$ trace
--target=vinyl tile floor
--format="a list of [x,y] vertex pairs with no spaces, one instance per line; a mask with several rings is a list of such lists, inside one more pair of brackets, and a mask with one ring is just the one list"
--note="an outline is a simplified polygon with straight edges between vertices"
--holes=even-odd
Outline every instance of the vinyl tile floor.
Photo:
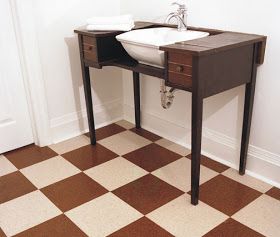
[[10,236],[25,237],[42,236],[51,237],[86,236],[101,237],[105,236],[134,237],[158,237],[171,236],[194,237],[199,236],[212,237],[250,237],[259,236],[280,237],[280,190],[268,184],[246,175],[241,177],[235,170],[202,156],[200,192],[200,202],[198,206],[191,206],[190,201],[190,175],[191,163],[189,150],[148,131],[141,129],[135,129],[133,124],[126,121],[120,121],[97,130],[97,145],[92,147],[87,134],[47,147],[42,148],[31,145],[0,155],[0,237]]

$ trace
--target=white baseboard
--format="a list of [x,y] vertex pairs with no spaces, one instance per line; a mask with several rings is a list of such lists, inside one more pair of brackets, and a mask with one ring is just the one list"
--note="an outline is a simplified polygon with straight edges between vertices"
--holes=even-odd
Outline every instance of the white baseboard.
[[[60,117],[51,120],[50,125],[51,123],[52,139],[53,143],[57,143],[88,132],[88,125],[87,118],[86,109],[83,109],[82,111],[70,113]],[[102,127],[122,119],[123,117],[123,112],[122,99],[111,101],[101,105],[95,105],[94,108],[95,124],[96,128]]]
[[[240,141],[207,128],[203,128],[202,153],[210,158],[238,170],[239,164]],[[280,155],[272,153],[261,148],[250,145],[249,147],[246,173],[251,176],[264,181],[276,187],[280,188]],[[141,111],[141,120],[142,127],[163,137],[191,149],[191,128],[183,127],[144,111]],[[129,105],[123,104],[124,115],[124,119],[134,123],[134,108]]]

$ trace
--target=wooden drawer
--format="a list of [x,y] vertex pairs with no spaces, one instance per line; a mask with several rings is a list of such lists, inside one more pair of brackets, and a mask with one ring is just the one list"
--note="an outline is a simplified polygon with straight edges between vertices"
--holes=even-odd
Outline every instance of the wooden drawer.
[[89,60],[94,62],[98,62],[97,46],[96,39],[96,38],[85,36],[83,36],[82,47],[83,45],[83,55],[86,60]]
[[169,53],[168,58],[168,74],[167,72],[168,77],[167,80],[169,84],[175,86],[173,87],[179,86],[177,87],[189,89],[192,87],[192,56],[190,55],[174,53]]
[[190,66],[181,64],[169,63],[169,72],[171,72],[183,74],[191,76],[192,74],[192,67]]
[[82,53],[84,53],[84,57],[87,61],[88,60],[95,62],[99,62],[98,61],[97,53],[95,52],[89,51],[85,51]]
[[94,45],[83,44],[83,50],[86,51],[94,51],[92,52],[96,51],[96,46]]
[[183,87],[187,89],[191,88],[192,86],[192,78],[193,77],[182,74],[171,72],[169,72],[168,75],[168,79],[169,83],[175,86],[177,85],[178,86]]
[[92,62],[98,64],[104,63],[105,62],[111,60],[117,59],[123,57],[128,55],[122,46],[121,43],[116,40],[115,35],[106,36],[102,37],[101,36],[97,37],[92,37],[84,35],[82,35],[80,43],[80,47],[82,48],[83,58],[88,63]]
[[190,55],[175,53],[169,53],[169,62],[172,63],[185,65],[192,66],[192,56]]
[[87,36],[83,36],[83,44],[94,45],[96,46],[96,38]]

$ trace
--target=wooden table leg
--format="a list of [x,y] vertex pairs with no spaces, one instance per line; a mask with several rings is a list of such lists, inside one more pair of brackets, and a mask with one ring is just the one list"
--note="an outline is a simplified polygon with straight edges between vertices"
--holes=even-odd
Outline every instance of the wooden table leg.
[[83,80],[85,97],[87,112],[88,121],[89,131],[91,143],[92,145],[96,145],[96,135],[95,130],[94,115],[92,101],[91,85],[90,78],[90,74],[89,67],[84,66],[83,57],[82,35],[79,34],[78,39],[79,40],[80,56],[81,65],[82,75]]
[[257,65],[256,60],[257,62],[257,45],[255,45],[254,48],[254,61],[252,67],[251,82],[247,84],[246,85],[245,99],[244,112],[243,125],[242,134],[241,147],[240,158],[240,162],[239,173],[244,176],[246,169],[247,157],[248,151],[250,134],[252,117],[254,100],[256,82],[257,70]]
[[140,79],[139,81],[140,76],[139,73],[135,72],[133,72],[133,79],[134,93],[134,97],[135,115],[135,120],[136,128],[141,128],[140,113]]
[[85,98],[86,104],[88,121],[89,131],[91,143],[92,145],[96,145],[96,136],[94,119],[94,115],[92,101],[91,85],[90,78],[89,67],[82,66],[82,72],[84,87]]
[[199,190],[200,172],[201,150],[202,129],[203,111],[203,98],[198,95],[197,93],[193,93],[192,96],[192,146],[191,167],[191,202],[194,206],[198,204],[199,196]]

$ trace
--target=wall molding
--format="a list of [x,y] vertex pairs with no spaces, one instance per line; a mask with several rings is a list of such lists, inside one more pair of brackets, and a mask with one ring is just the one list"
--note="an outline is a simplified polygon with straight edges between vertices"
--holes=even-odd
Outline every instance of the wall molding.
[[[88,132],[88,126],[86,109],[83,109],[77,112],[73,112],[53,119],[50,122],[53,143],[57,143]],[[95,122],[96,128],[99,128],[115,122],[119,120],[123,119],[123,112],[122,99],[118,99],[99,105],[94,105],[94,110]]]
[[[205,127],[203,127],[202,154],[207,156],[214,160],[229,166],[234,169],[238,169],[239,163],[240,141]],[[271,184],[272,185],[280,188],[280,179],[279,175],[280,171],[280,156],[258,147],[251,145],[250,144],[248,154],[248,163],[246,173],[251,176]],[[176,143],[191,149],[191,143],[190,132],[190,128],[179,126],[165,119],[146,112],[142,110],[141,113],[142,123],[142,127],[163,137]],[[134,109],[131,105],[124,104],[124,119],[134,123]]]
[[[203,136],[216,142],[229,147],[230,148],[236,150],[240,150],[240,146],[241,140],[238,140],[227,136],[223,134],[210,129],[204,127],[203,130]],[[280,155],[273,153],[261,148],[257,147],[258,146],[249,145],[248,154],[249,156],[253,156],[259,159],[272,164],[280,167]]]

